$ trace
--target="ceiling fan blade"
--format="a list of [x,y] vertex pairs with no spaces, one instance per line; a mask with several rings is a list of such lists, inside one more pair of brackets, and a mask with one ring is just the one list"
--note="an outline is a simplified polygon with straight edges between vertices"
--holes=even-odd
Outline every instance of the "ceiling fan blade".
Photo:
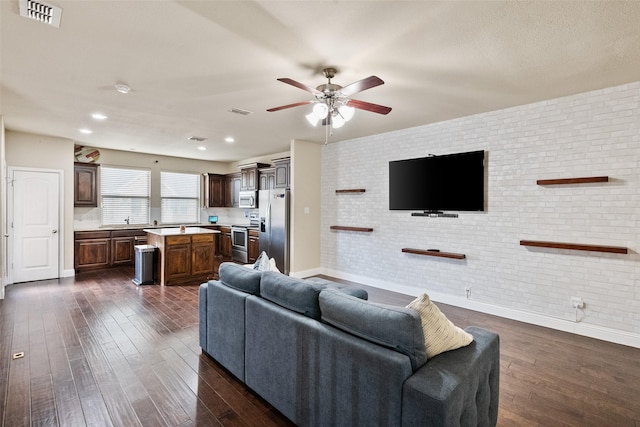
[[378,86],[384,84],[384,81],[376,76],[370,76],[370,77],[357,81],[346,86],[340,89],[340,93],[344,96],[347,97],[359,92]]
[[314,101],[301,101],[303,102],[299,102],[295,103],[267,109],[268,112],[273,112],[295,107],[305,105],[306,105],[316,102]]
[[277,80],[295,87],[302,89],[315,95],[322,95],[322,92],[321,92],[316,89],[312,88],[294,80],[287,78],[278,78]]
[[355,108],[369,111],[381,114],[388,114],[393,108],[358,100],[350,99],[347,101],[347,105]]

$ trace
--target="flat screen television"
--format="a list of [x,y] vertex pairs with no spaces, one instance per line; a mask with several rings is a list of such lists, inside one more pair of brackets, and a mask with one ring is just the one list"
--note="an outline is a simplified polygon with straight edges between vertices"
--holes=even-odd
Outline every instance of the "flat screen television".
[[405,210],[422,211],[426,214],[447,211],[484,211],[484,151],[469,152],[394,161],[389,161],[389,210]]

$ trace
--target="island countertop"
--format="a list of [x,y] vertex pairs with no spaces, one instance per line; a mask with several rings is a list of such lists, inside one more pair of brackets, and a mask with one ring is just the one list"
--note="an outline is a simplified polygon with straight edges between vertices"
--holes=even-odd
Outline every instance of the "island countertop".
[[199,227],[186,227],[184,232],[181,232],[179,227],[173,228],[167,228],[145,229],[142,231],[159,236],[189,235],[200,234],[218,234],[221,232],[219,230],[215,230]]

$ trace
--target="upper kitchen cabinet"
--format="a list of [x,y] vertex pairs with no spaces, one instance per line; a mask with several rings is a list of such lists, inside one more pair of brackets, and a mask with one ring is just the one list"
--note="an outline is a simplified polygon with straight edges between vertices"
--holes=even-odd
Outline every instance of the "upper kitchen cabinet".
[[264,190],[275,189],[275,168],[263,168],[265,169],[260,169],[259,174],[259,190]]
[[79,207],[98,207],[98,193],[97,185],[98,179],[98,165],[94,163],[74,163],[74,206]]
[[289,157],[285,158],[277,159],[274,160],[275,170],[275,188],[288,188],[290,185],[290,158]]
[[224,175],[212,174],[208,174],[208,207],[226,207],[225,196],[226,178]]
[[235,173],[231,174],[225,175],[224,196],[225,203],[224,206],[227,207],[239,207],[239,194],[241,187],[242,180],[241,173]]
[[271,165],[260,163],[251,163],[253,164],[242,165],[240,166],[241,172],[241,191],[251,191],[258,190],[259,178],[259,168],[269,167]]

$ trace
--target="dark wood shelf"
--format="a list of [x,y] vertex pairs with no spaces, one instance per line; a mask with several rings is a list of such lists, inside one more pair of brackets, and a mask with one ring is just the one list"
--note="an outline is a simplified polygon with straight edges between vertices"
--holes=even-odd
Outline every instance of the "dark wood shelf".
[[542,241],[520,240],[520,245],[524,246],[541,247],[558,249],[579,250],[584,251],[601,252],[621,254],[628,254],[628,248],[624,247],[597,245],[566,243]]
[[330,226],[331,231],[332,230],[343,231],[366,232],[372,232],[374,228],[361,227],[341,226],[333,225],[335,226]]
[[609,176],[598,176],[596,177],[591,177],[571,178],[555,179],[537,180],[537,185],[558,185],[575,184],[596,183],[609,182]]
[[352,193],[363,193],[367,190],[363,189],[342,189],[338,190],[335,190],[336,195],[337,194]]
[[415,249],[411,248],[402,248],[402,252],[407,253],[429,256],[456,259],[465,259],[467,255],[463,254],[453,253],[436,251],[430,250]]

